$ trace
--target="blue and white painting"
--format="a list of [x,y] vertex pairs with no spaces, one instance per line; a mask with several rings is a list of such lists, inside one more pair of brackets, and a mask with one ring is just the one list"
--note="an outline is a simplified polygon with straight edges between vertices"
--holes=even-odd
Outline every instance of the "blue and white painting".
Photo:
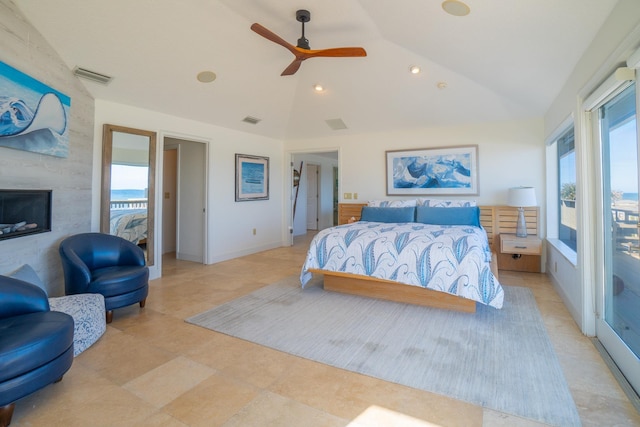
[[69,139],[68,120],[71,100],[68,96],[0,61],[0,146],[39,153],[59,157],[68,157]]
[[427,194],[449,195],[462,194],[477,194],[477,146],[459,147],[403,151],[387,151],[387,193],[391,195],[408,194],[420,195]]
[[236,201],[257,200],[261,200],[268,199],[268,195],[269,161],[268,157],[255,156],[236,154]]

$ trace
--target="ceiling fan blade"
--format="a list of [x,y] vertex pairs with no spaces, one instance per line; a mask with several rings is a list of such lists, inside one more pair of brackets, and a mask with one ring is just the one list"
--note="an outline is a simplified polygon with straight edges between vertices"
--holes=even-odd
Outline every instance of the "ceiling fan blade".
[[333,48],[317,50],[309,50],[305,51],[302,49],[297,48],[298,52],[303,51],[306,57],[366,57],[367,55],[365,49],[358,47],[342,47],[340,48]]
[[292,75],[296,73],[300,67],[302,62],[305,58],[300,58],[296,57],[296,58],[281,74],[281,76]]
[[257,23],[253,23],[250,27],[253,31],[267,39],[282,46],[286,48],[290,51],[295,55],[297,54],[296,47],[261,25]]

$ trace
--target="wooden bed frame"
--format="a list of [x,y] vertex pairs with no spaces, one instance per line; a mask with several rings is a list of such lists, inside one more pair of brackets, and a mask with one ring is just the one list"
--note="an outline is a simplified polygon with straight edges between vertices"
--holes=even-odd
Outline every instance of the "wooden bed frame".
[[[402,284],[395,282],[366,276],[340,272],[332,272],[316,269],[311,269],[311,273],[324,275],[324,289],[326,290],[411,304],[452,310],[471,313],[476,312],[476,301],[441,292],[416,286]],[[503,229],[511,226],[505,218],[517,218],[517,209],[505,206],[480,206],[480,221],[487,234],[492,252],[491,269],[495,276],[498,277],[498,265],[494,242],[498,242],[497,234]],[[360,219],[361,209],[367,204],[339,204],[338,214],[339,224],[343,224]],[[538,208],[525,208],[528,231],[537,234],[538,214]]]

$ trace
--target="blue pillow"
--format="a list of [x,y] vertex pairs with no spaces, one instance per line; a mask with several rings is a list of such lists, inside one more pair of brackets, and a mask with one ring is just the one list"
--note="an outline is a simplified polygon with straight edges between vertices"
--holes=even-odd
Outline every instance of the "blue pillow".
[[380,222],[385,223],[399,223],[414,222],[415,214],[415,207],[404,207],[396,208],[363,206],[360,221]]
[[467,225],[480,227],[480,212],[479,207],[433,207],[421,206],[417,208],[416,215],[416,222],[428,224],[443,225]]

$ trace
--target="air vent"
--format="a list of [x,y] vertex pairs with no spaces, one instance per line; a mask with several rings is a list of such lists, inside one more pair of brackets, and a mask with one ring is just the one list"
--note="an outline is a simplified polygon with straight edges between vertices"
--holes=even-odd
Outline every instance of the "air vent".
[[330,119],[326,120],[326,122],[331,129],[336,130],[340,130],[347,129],[347,127],[343,120],[339,118],[335,119]]
[[74,75],[78,77],[106,85],[112,80],[112,77],[102,74],[89,70],[79,67],[75,67],[73,71]]
[[261,121],[262,120],[251,116],[246,116],[242,121],[247,123],[255,125]]

